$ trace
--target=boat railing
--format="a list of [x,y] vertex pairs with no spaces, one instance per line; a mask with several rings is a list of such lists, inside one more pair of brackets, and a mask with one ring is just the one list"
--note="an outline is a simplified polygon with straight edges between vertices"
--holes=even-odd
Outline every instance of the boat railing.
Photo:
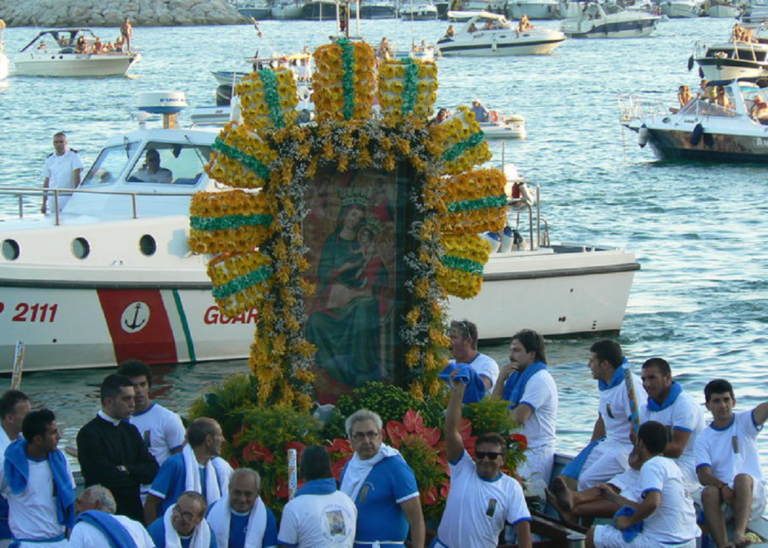
[[521,217],[524,216],[527,218],[529,244],[532,251],[541,247],[550,247],[549,227],[546,219],[541,216],[540,186],[537,184],[535,188],[535,199],[533,205],[522,198],[512,198],[508,200],[509,212],[508,218],[514,216],[514,229],[517,230],[521,227]]
[[619,95],[620,122],[627,123],[636,120],[660,115],[668,113],[668,110],[661,101],[654,99],[641,98],[635,95],[625,95]]
[[60,213],[58,205],[61,196],[70,196],[74,194],[88,194],[105,195],[124,196],[126,200],[130,200],[132,216],[133,220],[139,218],[138,198],[145,197],[157,198],[162,197],[179,197],[188,199],[195,193],[132,192],[85,189],[58,189],[52,188],[46,189],[35,187],[8,187],[0,189],[0,200],[9,197],[15,198],[18,203],[18,219],[24,218],[26,208],[33,207],[24,201],[24,197],[48,196],[48,210],[53,212],[55,216],[55,225],[60,225]]

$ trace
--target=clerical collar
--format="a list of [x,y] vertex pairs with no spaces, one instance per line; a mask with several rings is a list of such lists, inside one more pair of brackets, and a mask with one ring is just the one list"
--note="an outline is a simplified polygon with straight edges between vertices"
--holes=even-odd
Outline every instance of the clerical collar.
[[121,420],[122,419],[117,419],[113,418],[106,414],[103,410],[99,410],[98,412],[98,416],[114,425],[114,426],[118,426],[120,424]]

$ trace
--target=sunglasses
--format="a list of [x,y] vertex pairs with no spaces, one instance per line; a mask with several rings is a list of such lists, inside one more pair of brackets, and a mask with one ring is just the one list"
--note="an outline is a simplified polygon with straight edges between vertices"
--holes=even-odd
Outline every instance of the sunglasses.
[[503,455],[503,453],[499,452],[487,452],[477,451],[476,450],[475,455],[478,461],[481,460],[485,458],[489,458],[490,460],[494,460]]

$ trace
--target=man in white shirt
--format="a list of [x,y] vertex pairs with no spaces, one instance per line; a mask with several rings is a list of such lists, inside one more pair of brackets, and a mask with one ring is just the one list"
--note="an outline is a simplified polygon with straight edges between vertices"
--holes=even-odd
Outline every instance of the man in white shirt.
[[502,368],[500,379],[493,391],[493,395],[510,402],[509,408],[513,419],[522,426],[521,432],[527,438],[526,461],[517,469],[520,476],[529,482],[531,489],[542,496],[552,474],[555,448],[558,405],[559,401],[557,387],[553,378],[547,369],[544,338],[534,330],[524,329],[513,335],[510,346],[510,363]]
[[[3,465],[5,451],[9,445],[20,437],[24,418],[28,415],[31,409],[29,398],[21,391],[12,389],[5,392],[0,398],[0,443],[0,469]],[[0,548],[7,548],[11,541],[11,534],[8,523],[8,504],[5,498],[0,497]]]
[[465,320],[453,320],[449,326],[450,350],[453,358],[449,363],[450,365],[461,364],[468,364],[480,377],[485,385],[488,394],[492,391],[499,376],[499,367],[496,361],[488,356],[481,353],[477,350],[478,334],[477,326],[472,322]]
[[647,396],[642,386],[641,380],[632,373],[627,371],[629,365],[619,344],[611,340],[604,340],[594,343],[590,349],[589,365],[593,378],[597,380],[600,393],[598,417],[594,427],[590,445],[565,468],[563,476],[578,479],[578,491],[586,490],[619,474],[629,468],[628,457],[634,446],[631,439],[632,427],[632,407],[625,379],[628,373],[636,399],[637,413],[646,404]]
[[[81,184],[81,173],[84,166],[77,152],[68,148],[68,141],[65,132],[57,132],[53,138],[54,152],[46,158],[43,170],[43,188],[68,189],[75,189]],[[58,209],[62,210],[71,197],[71,194],[61,193],[58,196]],[[47,211],[47,200],[50,193],[44,192],[41,211],[45,215]]]
[[[765,484],[758,454],[757,437],[768,417],[768,402],[762,403],[750,411],[734,413],[736,399],[731,383],[722,379],[716,379],[707,384],[704,389],[706,406],[713,416],[713,421],[699,436],[696,443],[696,469],[703,489],[700,498],[708,530],[718,548],[749,545],[751,541],[745,535],[750,516],[760,517],[765,509]],[[728,543],[726,527],[726,520],[732,517],[734,521],[733,543]]]
[[659,422],[667,428],[669,433],[669,440],[664,451],[664,456],[673,459],[680,467],[686,487],[691,495],[700,487],[695,467],[695,441],[705,427],[703,412],[701,406],[688,394],[684,392],[681,385],[672,379],[671,368],[666,360],[659,358],[651,358],[644,363],[641,370],[643,386],[648,396],[647,404],[642,406],[640,412],[641,423],[651,420]]
[[499,434],[487,434],[478,437],[475,443],[475,462],[464,448],[459,429],[463,395],[465,384],[452,378],[452,390],[446,415],[445,428],[446,452],[451,474],[451,484],[445,511],[440,522],[436,539],[432,546],[439,548],[495,548],[498,544],[500,534],[508,522],[516,531],[519,548],[531,548],[530,516],[522,488],[516,480],[501,472],[506,450],[504,439]]
[[349,496],[338,490],[331,472],[331,460],[327,449],[321,446],[308,446],[301,452],[300,469],[306,482],[303,487],[296,492],[296,496],[284,507],[278,539],[279,546],[291,548],[352,548],[355,540],[357,509],[355,504]]
[[102,486],[91,486],[82,492],[75,501],[77,513],[76,523],[70,534],[70,548],[105,548],[112,544],[110,540],[120,548],[140,548],[154,548],[154,543],[142,524],[125,516],[115,515],[116,509],[116,503],[110,491]]
[[171,183],[173,179],[171,170],[160,167],[161,160],[159,152],[155,149],[147,149],[145,156],[145,163],[140,169],[136,171],[129,177],[129,181],[133,181],[159,183]]
[[[139,360],[127,360],[118,367],[117,373],[130,379],[133,384],[135,408],[129,422],[138,429],[147,448],[160,466],[172,455],[181,451],[185,441],[186,431],[178,414],[152,401],[149,393],[152,386],[152,371],[147,364]],[[146,484],[141,486],[141,494],[143,502],[146,498],[150,485]]]
[[600,525],[589,530],[586,541],[587,548],[658,548],[662,547],[695,548],[700,531],[696,523],[696,515],[693,503],[684,485],[680,468],[670,459],[662,456],[668,439],[666,426],[654,421],[650,421],[641,425],[637,435],[637,449],[642,465],[637,484],[641,496],[634,501],[615,494],[603,484],[599,486],[605,495],[624,506],[615,516],[613,525]]
[[19,548],[66,548],[65,530],[74,526],[75,514],[75,482],[65,455],[57,448],[60,436],[54,413],[46,408],[28,413],[24,420],[22,430],[23,438],[12,442],[5,452],[5,461],[0,473],[0,490],[9,502],[9,525],[14,539],[19,542]]

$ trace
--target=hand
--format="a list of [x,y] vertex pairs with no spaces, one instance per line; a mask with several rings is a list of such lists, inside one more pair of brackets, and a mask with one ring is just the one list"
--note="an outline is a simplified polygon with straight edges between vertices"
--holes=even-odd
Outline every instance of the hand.
[[598,492],[598,496],[607,500],[614,500],[615,494],[613,490],[608,485],[603,483],[600,483],[595,486]]
[[623,530],[631,526],[632,524],[630,516],[620,516],[615,519],[615,524],[618,529]]
[[519,370],[520,366],[517,362],[510,362],[503,366],[500,372],[500,378],[505,381],[510,376]]

